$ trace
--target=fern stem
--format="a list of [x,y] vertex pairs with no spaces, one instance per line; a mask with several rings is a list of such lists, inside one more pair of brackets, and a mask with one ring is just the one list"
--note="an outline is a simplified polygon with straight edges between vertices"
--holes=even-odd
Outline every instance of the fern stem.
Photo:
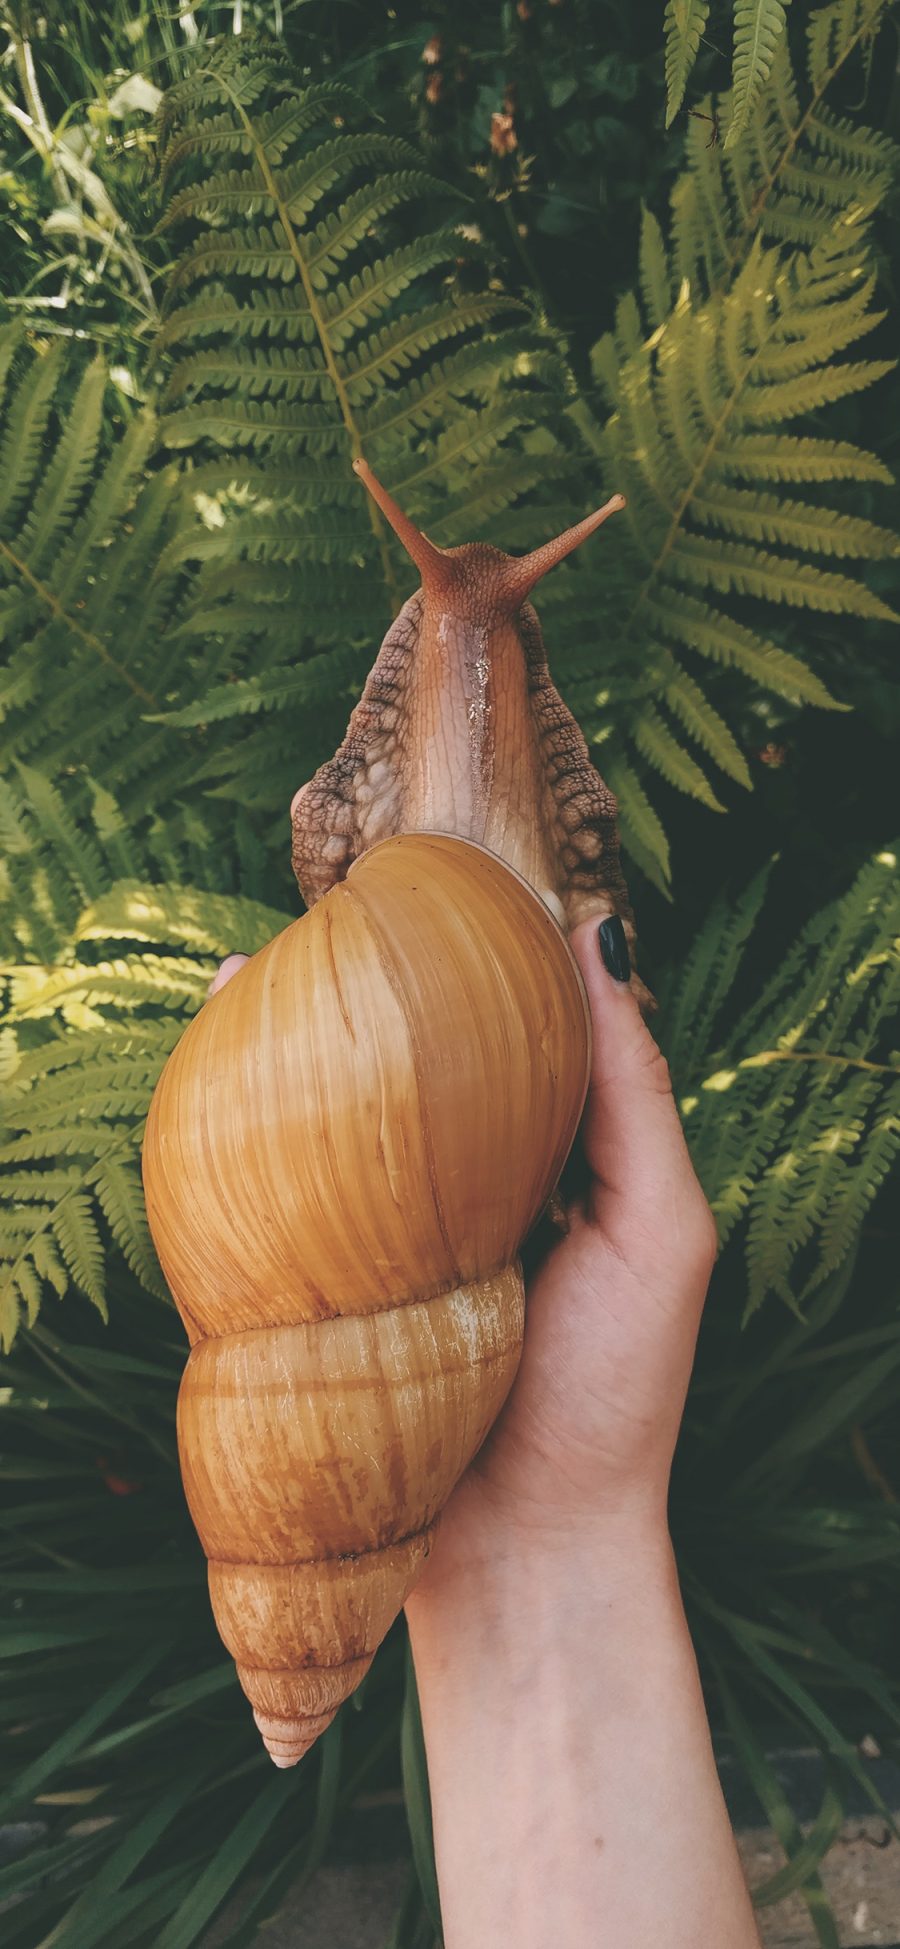
[[[271,197],[291,255],[294,259],[351,447],[352,459],[363,455],[362,440],[328,334],[326,325],[292,221],[282,198],[264,146],[258,139],[254,125],[225,76],[213,69],[197,70],[218,81],[228,95],[250,141],[268,192]],[[383,576],[393,612],[401,606],[401,592],[396,580],[384,520],[368,493],[365,497],[370,524],[379,550]]]
[[896,1065],[877,1063],[865,1059],[839,1055],[825,1051],[765,1050],[741,1060],[738,1066],[744,1068],[766,1066],[773,1061],[806,1062],[823,1062],[895,1077],[900,1076],[900,1070]]
[[110,653],[99,637],[82,627],[47,586],[35,576],[29,566],[4,540],[0,539],[0,552],[23,579],[29,584],[55,617],[97,654],[108,667],[113,670],[140,700],[154,710],[159,709],[158,700],[139,683]]

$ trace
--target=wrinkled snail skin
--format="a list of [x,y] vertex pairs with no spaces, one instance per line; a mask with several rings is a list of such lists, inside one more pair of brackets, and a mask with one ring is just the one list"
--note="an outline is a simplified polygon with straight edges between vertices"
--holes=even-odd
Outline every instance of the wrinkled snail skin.
[[421,832],[392,837],[364,851],[348,873],[205,1004],[168,1060],[151,1106],[142,1158],[148,1215],[159,1257],[192,1345],[177,1404],[179,1450],[188,1505],[208,1559],[212,1609],[273,1760],[284,1767],[300,1758],[359,1681],[425,1563],[440,1511],[503,1406],[520,1358],[525,1311],[518,1249],[557,1181],[584,1104],[590,1060],[590,1021],[582,982],[562,931],[530,884],[488,849],[453,835]]

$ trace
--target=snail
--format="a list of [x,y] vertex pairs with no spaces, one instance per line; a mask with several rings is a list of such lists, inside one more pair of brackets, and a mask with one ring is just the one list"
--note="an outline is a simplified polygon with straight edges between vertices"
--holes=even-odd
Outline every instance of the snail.
[[423,582],[388,633],[339,751],[293,800],[293,860],[308,908],[204,1005],[167,1061],[150,1106],[143,1149],[144,1189],[152,1237],[191,1346],[178,1400],[177,1433],[186,1500],[208,1559],[212,1611],[271,1757],[281,1767],[299,1760],[362,1678],[426,1562],[442,1507],[498,1415],[517,1371],[525,1319],[519,1248],[556,1186],[583,1109],[590,1063],[590,1016],[565,926],[617,910],[632,929],[618,858],[614,800],[591,767],[583,737],[551,683],[536,616],[524,602],[533,583],[621,504],[620,496],[549,545],[517,560],[484,545],[441,551],[413,528],[362,460],[354,465],[421,571]]

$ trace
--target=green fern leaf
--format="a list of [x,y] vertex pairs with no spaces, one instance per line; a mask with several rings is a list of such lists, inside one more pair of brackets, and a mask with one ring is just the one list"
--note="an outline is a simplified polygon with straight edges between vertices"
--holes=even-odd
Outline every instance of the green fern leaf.
[[252,900],[215,895],[183,887],[161,887],[127,883],[114,887],[84,910],[73,932],[73,942],[126,939],[147,943],[184,945],[206,955],[224,955],[232,952],[239,937],[243,950],[251,954],[265,945],[285,925],[285,916]]
[[640,281],[644,308],[654,330],[668,315],[672,305],[671,268],[661,228],[654,214],[645,206],[642,210],[639,256]]
[[354,650],[342,653],[338,649],[307,659],[294,667],[277,665],[270,669],[226,684],[206,693],[203,698],[177,712],[167,714],[167,722],[185,728],[271,710],[290,711],[331,701],[342,689],[349,692],[351,686],[361,687],[366,674],[366,655]]
[[704,774],[674,737],[666,724],[652,707],[646,707],[638,719],[634,732],[635,744],[647,762],[654,766],[675,788],[698,798],[712,810],[722,812],[724,808],[713,794]]
[[[32,1247],[32,1261],[34,1272],[38,1279],[51,1286],[58,1297],[64,1297],[68,1286],[68,1274],[60,1257],[52,1232],[46,1231],[34,1237]],[[29,1325],[34,1324],[38,1309],[36,1305],[29,1317]],[[52,1174],[44,1172],[43,1181]]]
[[[22,1315],[34,1319],[44,1286],[62,1297],[75,1285],[105,1314],[108,1259],[118,1253],[149,1292],[165,1292],[147,1230],[137,1160],[146,1111],[162,1065],[192,1013],[203,1004],[216,960],[237,947],[254,953],[284,925],[287,917],[255,900],[209,893],[173,881],[160,887],[145,880],[114,880],[119,861],[145,860],[110,794],[72,779],[63,791],[22,767],[20,797],[9,793],[19,848],[14,862],[16,915],[11,932],[28,931],[29,903],[45,899],[30,839],[52,835],[62,893],[39,936],[49,952],[2,967],[7,994],[0,1071],[0,1335],[9,1345]],[[79,854],[72,843],[79,830],[88,842]],[[178,859],[165,855],[171,872]]]
[[732,148],[746,128],[748,120],[770,71],[776,48],[784,33],[787,0],[736,0],[732,111],[731,119],[726,139],[726,148]]
[[898,537],[891,531],[863,519],[826,507],[814,507],[780,496],[718,485],[714,497],[695,496],[691,513],[703,526],[720,529],[737,538],[764,544],[789,546],[828,556],[878,559],[900,553]]
[[[364,674],[374,643],[406,591],[408,574],[378,512],[351,474],[350,459],[362,449],[383,466],[426,525],[449,506],[441,440],[468,426],[452,455],[460,504],[476,478],[485,511],[509,505],[510,445],[535,417],[528,373],[518,378],[514,365],[535,332],[510,331],[505,321],[516,306],[500,291],[456,291],[446,276],[470,250],[446,219],[455,196],[425,171],[411,147],[365,124],[368,110],[358,98],[295,88],[283,67],[225,47],[170,92],[163,109],[165,182],[172,192],[164,223],[182,249],[170,281],[160,347],[170,362],[161,429],[169,447],[192,457],[198,520],[182,522],[164,561],[168,572],[195,571],[195,606],[180,633],[221,643],[221,662],[189,696],[148,715],[171,733],[213,735],[209,762],[193,772],[216,792],[251,776],[257,750],[247,718],[278,703],[299,714],[305,702],[324,697],[330,672],[332,697]],[[288,794],[322,755],[308,742],[289,779],[273,759],[251,789]],[[502,440],[489,440],[502,386],[507,392]],[[443,211],[438,227],[423,223],[417,213],[424,198]]]
[[894,849],[885,849],[866,866],[846,895],[809,921],[755,1002],[727,1028],[723,1045],[714,1046],[744,942],[760,911],[762,884],[756,883],[729,916],[719,906],[710,916],[669,1004],[669,1038],[689,1141],[724,1239],[744,1220],[749,1313],[773,1290],[796,1309],[853,1250],[860,1228],[900,1144],[900,1065],[888,1039],[900,1000],[900,914]]
[[807,702],[822,708],[847,708],[836,703],[820,680],[797,658],[722,612],[715,611],[695,598],[668,587],[664,602],[654,597],[649,598],[647,608],[657,629],[685,647],[740,670],[760,686],[792,701]]
[[714,903],[707,921],[695,939],[668,1000],[660,1026],[660,1038],[671,1064],[676,1092],[689,1087],[688,1078],[691,1068],[695,1072],[715,1043],[721,1012],[739,971],[746,946],[760,916],[772,868],[768,865],[753,879],[741,897],[731,906],[722,897]]
[[[711,695],[697,683],[696,665],[682,670],[683,654],[736,668],[789,699],[836,707],[820,677],[777,641],[779,608],[895,621],[889,605],[863,579],[825,568],[815,558],[881,559],[897,554],[896,536],[879,524],[830,505],[766,491],[787,478],[810,482],[885,476],[880,463],[847,445],[783,430],[786,425],[884,376],[884,361],[833,361],[835,347],[849,347],[874,323],[872,278],[861,274],[862,235],[840,207],[808,253],[783,254],[758,240],[729,283],[707,293],[683,281],[666,316],[659,315],[663,294],[676,288],[676,276],[642,270],[650,305],[644,322],[633,305],[619,307],[616,330],[595,350],[594,365],[609,400],[612,414],[590,439],[610,480],[627,493],[630,537],[613,590],[593,582],[619,669],[641,655],[644,677],[625,720],[626,736],[643,762],[711,806],[719,802],[687,739],[732,777],[749,784],[746,759]],[[772,618],[768,629],[751,629],[730,608],[733,598],[764,606]],[[704,162],[704,190],[710,200],[717,187]],[[731,218],[724,199],[719,206],[723,240]]]
[[98,448],[103,397],[106,386],[106,373],[102,360],[96,357],[87,369],[76,394],[70,417],[57,447],[54,466],[45,474],[35,495],[20,537],[34,576],[40,576],[59,531],[78,503],[82,489],[91,476]]
[[[0,627],[8,655],[0,683],[0,766],[22,758],[48,779],[71,762],[73,724],[77,724],[79,759],[98,768],[113,748],[132,786],[172,742],[173,734],[162,728],[142,740],[137,767],[124,764],[128,730],[139,727],[141,711],[157,703],[153,687],[167,669],[159,644],[184,584],[178,574],[152,582],[166,529],[174,526],[173,474],[142,480],[154,432],[152,414],[140,413],[117,441],[111,438],[104,412],[106,377],[97,359],[85,370],[58,348],[43,357],[24,351],[12,372],[0,441]],[[137,588],[144,589],[144,602],[134,602]]]
[[32,384],[18,388],[14,397],[7,405],[7,421],[0,449],[0,522],[10,524],[32,483],[42,458],[42,447],[64,359],[64,346],[60,343],[45,354],[35,367]]
[[617,799],[619,822],[623,841],[632,857],[650,882],[666,894],[670,867],[668,844],[663,826],[636,773],[622,756],[603,762],[607,780]]
[[102,1243],[88,1196],[71,1191],[58,1203],[53,1220],[54,1234],[63,1260],[73,1280],[90,1298],[104,1319],[108,1318],[103,1273],[104,1259]]
[[681,671],[672,680],[664,692],[667,707],[682,723],[688,732],[736,782],[750,789],[752,782],[746,761],[726,723],[706,698],[700,688],[686,672]]
[[682,533],[670,554],[671,572],[679,582],[751,596],[774,603],[895,621],[896,614],[863,584],[790,557],[776,557],[763,550]]
[[150,1238],[140,1177],[135,1160],[130,1163],[111,1155],[104,1160],[94,1181],[95,1192],[115,1240],[132,1270],[145,1288],[162,1298],[166,1297],[167,1289],[159,1271],[155,1253]]
[[[727,287],[756,234],[794,249],[810,249],[823,237],[838,208],[853,208],[857,217],[882,201],[896,167],[896,149],[887,137],[834,114],[822,99],[861,44],[871,37],[886,12],[886,0],[838,0],[811,15],[809,91],[801,102],[791,69],[785,35],[779,36],[766,83],[748,108],[743,134],[730,145],[708,148],[702,122],[690,121],[686,133],[689,167],[677,184],[673,200],[675,259],[679,275],[710,290]],[[734,115],[727,99],[720,108],[733,127]],[[826,48],[826,59],[817,59],[817,48]]]
[[670,126],[682,103],[688,77],[696,59],[709,11],[709,0],[667,0],[665,15],[667,104],[666,111],[666,128]]
[[836,4],[820,7],[812,13],[807,29],[810,82],[817,93],[822,92],[851,50],[873,35],[885,11],[883,0],[836,0]]

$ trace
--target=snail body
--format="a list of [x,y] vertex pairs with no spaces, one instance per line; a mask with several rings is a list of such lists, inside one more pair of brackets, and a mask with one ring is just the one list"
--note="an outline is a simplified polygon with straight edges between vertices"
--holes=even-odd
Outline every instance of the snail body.
[[520,1359],[524,1313],[519,1247],[556,1186],[583,1108],[591,1053],[588,1005],[565,927],[617,911],[634,937],[619,859],[614,799],[592,767],[582,734],[550,680],[530,587],[622,504],[621,496],[532,555],[514,559],[482,544],[443,551],[419,534],[361,460],[354,465],[423,576],[388,633],[339,750],[293,800],[293,863],[308,910],[207,1001],[168,1060],[151,1104],[142,1159],[150,1231],[192,1346],[178,1402],[178,1442],[187,1501],[208,1560],[212,1609],[273,1760],[293,1765],[358,1683],[425,1563],[441,1508],[502,1409]]
[[361,459],[353,465],[421,573],[422,582],[389,629],[339,750],[296,795],[292,807],[293,865],[308,906],[345,874],[352,860],[381,837],[399,831],[444,830],[468,837],[494,850],[534,886],[566,927],[618,912],[633,939],[632,917],[619,860],[615,799],[591,763],[583,734],[550,678],[540,625],[528,597],[535,584],[625,504],[621,495],[528,556],[511,557],[485,543],[440,550],[415,528]]

